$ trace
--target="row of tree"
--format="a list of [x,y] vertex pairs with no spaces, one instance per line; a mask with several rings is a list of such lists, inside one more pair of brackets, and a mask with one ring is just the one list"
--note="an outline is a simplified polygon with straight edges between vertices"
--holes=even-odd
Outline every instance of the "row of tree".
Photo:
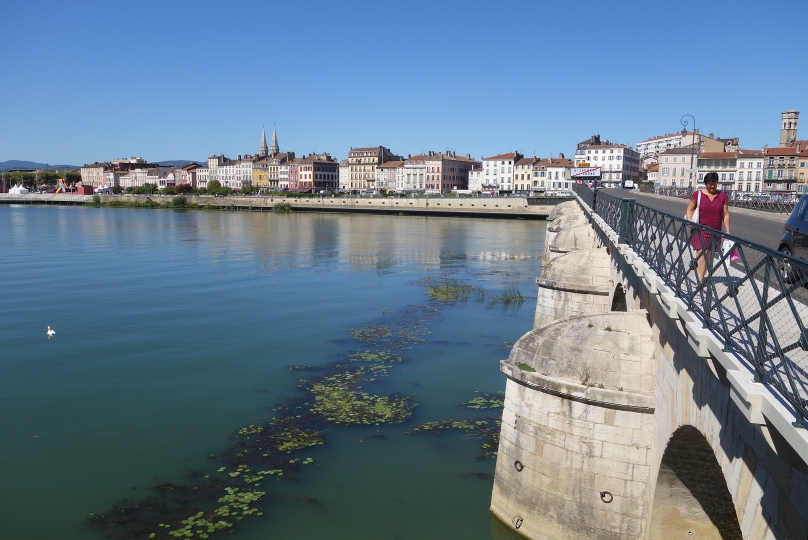
[[21,184],[29,190],[36,190],[43,186],[55,187],[59,178],[65,178],[68,183],[78,182],[82,180],[79,172],[75,171],[41,171],[39,172],[4,172],[0,173],[0,186],[4,186],[8,188],[15,185]]

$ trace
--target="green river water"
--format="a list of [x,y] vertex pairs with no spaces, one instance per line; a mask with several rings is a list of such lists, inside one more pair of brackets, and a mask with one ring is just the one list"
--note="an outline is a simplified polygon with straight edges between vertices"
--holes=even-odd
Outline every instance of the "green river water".
[[[276,539],[509,539],[488,514],[495,460],[480,457],[484,440],[463,431],[415,434],[418,423],[448,419],[493,420],[500,409],[470,409],[461,405],[484,393],[502,393],[506,381],[497,364],[509,355],[509,346],[532,327],[545,222],[432,217],[249,213],[93,208],[0,206],[0,478],[0,537],[11,539],[88,539],[131,534],[132,526],[87,527],[87,518],[136,506],[156,495],[153,485],[199,487],[206,476],[239,483],[244,475],[233,476],[239,429],[252,425],[272,429],[267,422],[283,413],[276,407],[305,402],[310,379],[334,374],[334,365],[382,365],[378,362],[347,362],[362,350],[400,355],[401,362],[391,363],[360,391],[409,399],[415,406],[404,422],[343,425],[322,419],[313,425],[323,443],[284,455],[299,462],[263,478],[255,489],[267,494],[252,506],[262,513],[232,520],[234,527],[209,533],[209,538]],[[453,302],[436,301],[426,293],[431,284],[448,282],[479,288],[467,299]],[[508,287],[518,287],[525,302],[506,305],[491,300]],[[219,507],[219,493],[197,506],[203,511]],[[166,538],[174,527],[155,530],[155,538]],[[269,467],[250,462],[253,473]],[[54,338],[45,336],[48,324],[57,332]],[[175,502],[187,497],[180,493],[166,498]]]

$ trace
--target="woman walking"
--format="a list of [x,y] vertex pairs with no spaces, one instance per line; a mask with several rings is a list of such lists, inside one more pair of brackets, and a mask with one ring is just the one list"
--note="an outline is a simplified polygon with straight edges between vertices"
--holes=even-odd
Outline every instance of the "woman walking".
[[[699,212],[698,217],[698,224],[720,231],[723,223],[724,232],[730,234],[729,198],[726,193],[718,190],[718,173],[710,172],[704,177],[705,189],[694,192],[691,196],[686,212],[686,218],[690,221],[698,205]],[[720,238],[715,238],[711,232],[702,230],[695,230],[691,238],[691,247],[695,250],[698,263],[696,271],[700,287],[704,282],[708,263],[711,259],[713,251],[720,251]]]

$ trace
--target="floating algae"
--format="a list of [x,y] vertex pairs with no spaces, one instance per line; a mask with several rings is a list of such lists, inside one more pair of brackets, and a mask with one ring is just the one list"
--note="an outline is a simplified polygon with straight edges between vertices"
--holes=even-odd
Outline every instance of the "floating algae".
[[481,394],[468,402],[462,404],[468,408],[475,409],[504,408],[504,393],[495,393],[497,394],[483,392]]
[[453,279],[443,279],[439,281],[428,280],[430,286],[425,292],[435,300],[446,303],[453,303],[465,301],[474,296],[479,302],[484,299],[485,293],[482,288],[470,285],[461,280]]
[[396,424],[406,421],[415,405],[408,397],[401,395],[376,395],[361,391],[361,384],[375,380],[378,375],[387,374],[391,366],[372,364],[353,367],[349,370],[309,381],[310,391],[314,398],[314,402],[310,408],[311,412],[322,416],[327,422],[348,425],[375,424],[385,423]]
[[358,353],[353,354],[348,357],[348,360],[354,362],[369,362],[392,363],[402,362],[403,358],[399,355],[384,351],[363,351]]
[[[124,499],[116,501],[107,512],[87,515],[83,523],[108,538],[153,538],[163,540],[178,538],[205,538],[225,530],[229,531],[245,517],[262,516],[261,505],[266,503],[267,492],[259,489],[262,484],[296,479],[295,472],[315,461],[311,458],[290,457],[290,454],[325,443],[324,434],[329,425],[399,424],[408,420],[415,405],[409,397],[399,394],[373,394],[366,388],[389,373],[394,365],[404,360],[397,352],[422,341],[439,310],[434,306],[410,306],[394,317],[384,313],[384,323],[350,331],[354,340],[364,343],[367,348],[347,355],[341,360],[325,366],[289,365],[291,371],[318,371],[317,376],[302,380],[299,386],[300,396],[274,407],[275,417],[263,423],[247,425],[235,431],[233,445],[208,456],[213,465],[210,471],[193,471],[185,484],[163,483],[151,486],[149,495],[138,500]],[[484,438],[480,456],[485,457],[495,454],[499,433],[499,419],[451,420],[422,424],[414,428],[414,433],[439,433],[446,429],[459,429],[466,432],[466,436]],[[498,398],[493,394],[482,394],[465,404],[471,408],[496,408]],[[470,285],[452,289],[459,291],[457,299],[483,291]],[[283,494],[271,490],[271,500],[283,500]]]
[[[501,416],[462,420],[450,419],[420,423],[413,428],[411,434],[426,434],[439,435],[448,429],[464,431],[468,438],[482,439],[478,459],[483,459],[496,456],[499,442],[501,420]],[[483,393],[463,405],[473,409],[501,409],[504,405],[502,394]]]

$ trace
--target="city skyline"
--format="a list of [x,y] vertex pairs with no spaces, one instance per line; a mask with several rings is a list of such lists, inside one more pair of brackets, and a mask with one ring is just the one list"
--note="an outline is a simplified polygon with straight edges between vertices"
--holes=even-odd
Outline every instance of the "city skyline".
[[[790,109],[806,110],[803,88],[808,77],[786,54],[807,44],[802,33],[783,30],[779,17],[760,17],[758,6],[748,1],[708,6],[690,0],[666,7],[631,1],[609,6],[585,0],[573,6],[543,3],[419,2],[379,4],[355,1],[335,5],[319,2],[226,5],[199,1],[191,11],[182,4],[149,2],[134,4],[32,2],[6,7],[8,25],[0,69],[16,76],[6,82],[0,113],[5,120],[0,137],[0,160],[82,164],[139,154],[150,161],[257,153],[262,127],[277,126],[283,149],[303,154],[326,151],[343,160],[351,147],[382,145],[401,155],[450,150],[476,158],[511,151],[540,156],[572,155],[576,144],[594,134],[631,146],[644,139],[681,130],[680,116],[692,113],[700,132],[739,138],[744,149],[778,144],[780,112]],[[808,5],[775,0],[770,8],[797,21],[808,12]]]

